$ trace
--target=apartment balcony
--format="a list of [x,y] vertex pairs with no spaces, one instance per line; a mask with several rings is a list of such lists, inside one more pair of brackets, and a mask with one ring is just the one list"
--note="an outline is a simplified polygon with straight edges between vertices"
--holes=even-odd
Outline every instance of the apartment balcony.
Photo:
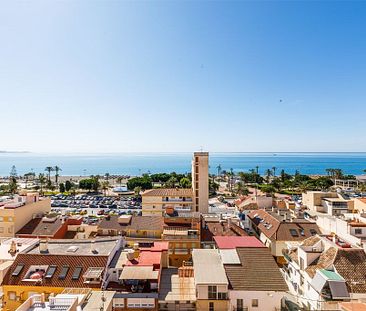
[[170,228],[165,228],[163,231],[163,240],[198,240],[199,238],[199,232],[196,230],[189,229],[182,227],[168,227]]
[[191,203],[193,202],[192,198],[163,198],[162,201],[165,202],[187,202]]

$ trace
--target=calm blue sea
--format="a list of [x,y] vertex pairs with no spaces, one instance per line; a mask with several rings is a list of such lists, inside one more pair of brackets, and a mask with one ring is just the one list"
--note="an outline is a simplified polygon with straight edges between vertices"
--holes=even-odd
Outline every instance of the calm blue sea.
[[[58,166],[62,168],[61,175],[76,175],[74,176],[97,174],[120,174],[137,175],[148,172],[154,173],[159,172],[190,172],[192,153],[146,153],[80,154],[3,153],[0,156],[0,176],[8,176],[12,166],[16,166],[18,174],[22,174],[32,171],[36,173],[43,172],[46,166]],[[292,174],[297,170],[305,174],[325,174],[325,168],[339,168],[349,174],[362,174],[366,166],[366,152],[364,153],[249,153],[210,153],[210,169],[212,173],[217,172],[216,167],[220,164],[222,168],[228,170],[232,168],[236,171],[247,171],[258,166],[261,173],[275,165],[278,173],[282,169]]]

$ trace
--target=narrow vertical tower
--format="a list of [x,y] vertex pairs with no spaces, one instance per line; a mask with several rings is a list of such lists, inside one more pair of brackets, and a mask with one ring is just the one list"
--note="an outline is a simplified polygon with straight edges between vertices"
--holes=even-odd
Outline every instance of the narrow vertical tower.
[[201,213],[208,213],[208,202],[209,190],[208,167],[208,159],[209,155],[208,152],[195,152],[193,157],[192,164],[192,184],[195,210]]

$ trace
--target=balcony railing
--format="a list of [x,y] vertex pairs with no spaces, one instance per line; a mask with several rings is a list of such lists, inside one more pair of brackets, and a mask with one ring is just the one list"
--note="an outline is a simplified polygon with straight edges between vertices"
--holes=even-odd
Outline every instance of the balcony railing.
[[194,201],[190,198],[187,198],[183,200],[184,199],[179,199],[167,198],[169,199],[163,198],[162,201],[165,202],[192,202]]

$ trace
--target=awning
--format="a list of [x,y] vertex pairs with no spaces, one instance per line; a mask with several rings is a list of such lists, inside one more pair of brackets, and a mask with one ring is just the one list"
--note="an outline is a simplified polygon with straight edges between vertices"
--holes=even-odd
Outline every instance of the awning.
[[319,293],[320,293],[327,281],[327,279],[321,274],[320,274],[319,270],[318,270],[311,282],[311,286]]
[[121,274],[119,278],[121,280],[157,280],[159,275],[159,271],[155,271],[152,266],[125,266],[123,269]]
[[346,284],[345,282],[339,281],[328,281],[329,285],[333,299],[349,299],[350,297],[350,295],[347,289]]

